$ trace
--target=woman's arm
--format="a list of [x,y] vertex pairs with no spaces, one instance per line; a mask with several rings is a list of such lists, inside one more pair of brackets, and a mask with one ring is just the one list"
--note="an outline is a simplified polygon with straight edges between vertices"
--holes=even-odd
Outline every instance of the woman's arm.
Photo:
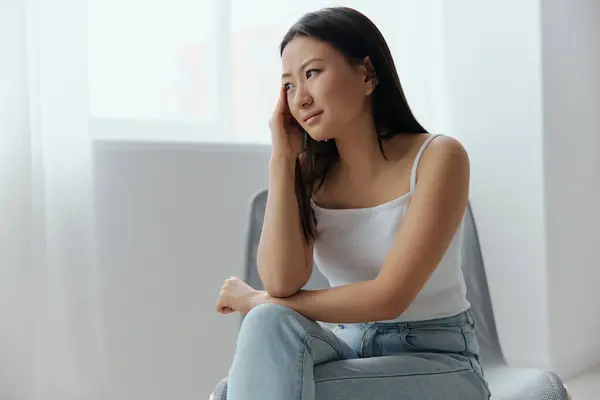
[[295,194],[295,160],[284,158],[272,158],[269,167],[269,188],[263,227],[258,248],[257,261],[259,275],[268,294],[273,297],[288,297],[298,292],[308,281],[312,273],[313,257],[313,244],[305,242],[301,224],[300,213]]
[[430,143],[420,162],[418,182],[406,216],[396,236],[395,243],[389,252],[379,275],[373,280],[326,289],[311,291],[302,291],[293,296],[283,299],[268,298],[268,301],[285,305],[312,319],[325,322],[342,323],[363,322],[392,319],[403,313],[423,287],[443,257],[457,230],[465,214],[468,201],[469,183],[469,163],[467,154],[461,144],[452,138],[441,137]]

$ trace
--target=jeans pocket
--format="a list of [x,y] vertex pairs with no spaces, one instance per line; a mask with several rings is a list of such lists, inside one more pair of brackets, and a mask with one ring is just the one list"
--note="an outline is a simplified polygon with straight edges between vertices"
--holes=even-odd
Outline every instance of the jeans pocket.
[[404,336],[404,344],[407,349],[417,352],[436,352],[462,354],[468,350],[468,343],[459,324],[453,326],[417,327],[408,329]]
[[475,330],[472,325],[465,325],[460,327],[465,340],[466,347],[467,347],[465,351],[474,356],[479,358],[479,345]]

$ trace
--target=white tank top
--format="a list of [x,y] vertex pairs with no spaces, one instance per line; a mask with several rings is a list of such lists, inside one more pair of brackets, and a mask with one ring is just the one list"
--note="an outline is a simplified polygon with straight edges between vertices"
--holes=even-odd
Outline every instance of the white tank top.
[[[437,135],[431,135],[424,142],[414,161],[410,179],[410,191],[399,197],[383,204],[368,208],[346,209],[325,209],[312,202],[317,220],[317,237],[314,244],[314,257],[316,266],[333,287],[374,279],[379,273],[386,257],[395,239],[397,231],[405,216],[415,188],[418,164],[425,148]],[[461,252],[463,232],[463,223],[461,223],[443,258],[430,278],[412,303],[401,315],[389,322],[420,321],[455,315],[468,309],[470,305],[466,297],[466,287],[461,267]]]

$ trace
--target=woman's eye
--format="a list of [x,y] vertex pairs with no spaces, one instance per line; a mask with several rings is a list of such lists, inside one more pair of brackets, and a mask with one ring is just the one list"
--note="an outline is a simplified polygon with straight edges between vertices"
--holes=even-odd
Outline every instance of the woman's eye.
[[289,90],[290,90],[291,86],[291,84],[290,83],[286,83],[283,85],[286,91]]
[[306,73],[307,78],[309,78],[315,75],[315,74],[320,72],[320,70],[314,69],[310,69],[312,70],[308,70]]

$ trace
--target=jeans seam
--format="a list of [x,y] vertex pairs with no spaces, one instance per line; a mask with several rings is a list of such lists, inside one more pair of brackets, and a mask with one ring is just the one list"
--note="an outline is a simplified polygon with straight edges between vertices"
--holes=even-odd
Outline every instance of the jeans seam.
[[367,332],[372,328],[368,328],[368,326],[363,333],[362,337],[361,338],[360,357],[364,357],[365,340],[366,338]]
[[303,348],[300,359],[300,367],[299,388],[299,393],[298,400],[302,400],[303,396],[304,380],[304,367],[307,350],[307,342],[310,336],[311,335],[307,333],[302,343],[303,343]]
[[[340,359],[344,359],[345,358],[340,352],[336,346],[337,345],[332,344],[329,340],[316,334],[311,333],[307,333],[307,337],[311,337],[316,338],[321,340],[330,346],[336,353]],[[306,338],[303,344],[304,344],[304,348],[306,349]]]
[[468,368],[459,369],[448,371],[424,372],[404,373],[390,374],[371,376],[355,376],[345,377],[325,378],[318,380],[315,379],[315,383],[327,382],[340,380],[363,379],[379,379],[399,377],[429,376],[449,374],[463,372],[471,372],[475,373],[474,371]]
[[[474,373],[477,378],[485,388],[489,394],[489,389],[488,384],[483,375],[483,370],[480,364],[480,368],[476,368],[473,363],[473,357],[478,357],[479,356],[468,351],[468,347],[466,335],[462,326],[460,327],[461,333],[465,342],[465,352],[463,352],[463,356],[467,358],[471,367],[472,372]],[[473,356],[470,356],[466,354],[467,352],[471,353]]]
[[319,339],[323,341],[333,349],[340,359],[345,359],[340,353],[337,347],[325,338],[319,335],[311,333],[307,333],[302,343],[302,348],[303,348],[300,359],[300,365],[299,392],[298,400],[303,400],[304,378],[304,367],[306,355],[308,347],[307,343],[310,338],[314,338]]
[[405,331],[407,332],[400,333],[401,344],[411,351],[415,352],[419,351],[419,349],[408,342],[407,337],[410,333],[410,330]]
[[468,344],[465,332],[464,333],[464,328],[461,326],[459,326],[460,331],[464,341],[465,349],[462,353],[462,355],[468,358],[472,369],[475,371],[476,370],[473,364],[472,359],[467,353],[473,354],[473,353],[469,351]]
[[463,338],[464,346],[464,350],[460,353],[465,356],[468,351],[468,346],[467,339],[463,328],[464,327],[459,324],[456,325],[459,330],[460,330],[462,338]]

